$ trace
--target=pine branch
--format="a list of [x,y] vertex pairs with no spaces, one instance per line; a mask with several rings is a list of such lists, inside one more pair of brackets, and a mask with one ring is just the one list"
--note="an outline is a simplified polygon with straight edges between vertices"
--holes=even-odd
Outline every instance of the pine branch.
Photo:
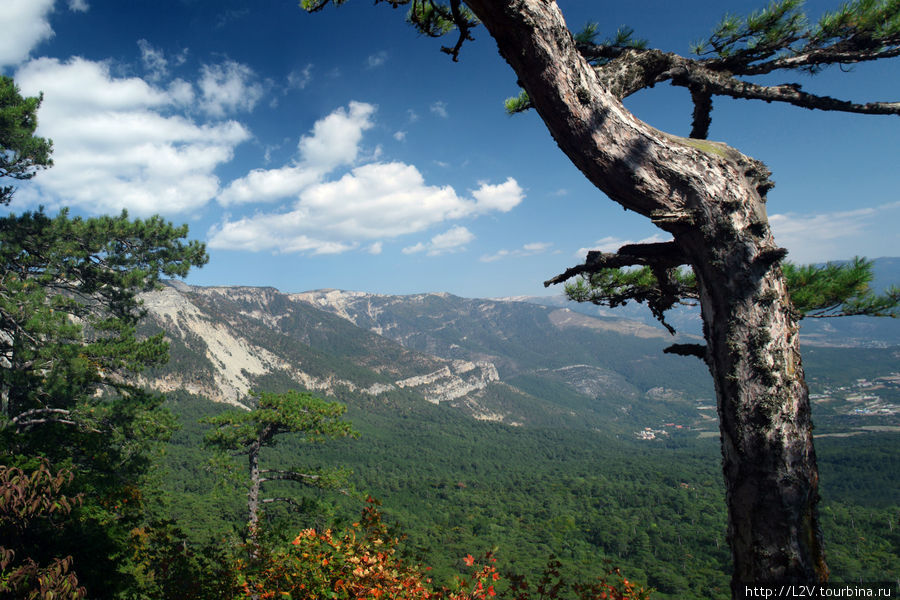
[[623,267],[640,266],[655,266],[663,268],[671,268],[687,264],[686,259],[678,249],[674,242],[626,245],[622,247],[615,253],[605,253],[597,251],[588,251],[585,263],[568,269],[564,272],[544,282],[545,287],[556,284],[562,283],[578,275],[589,275],[607,269],[618,269]]
[[663,350],[664,353],[685,356],[693,356],[705,361],[707,358],[707,346],[702,344],[672,344]]
[[[646,303],[654,316],[672,335],[676,331],[665,319],[665,312],[677,304],[684,303],[686,298],[699,298],[692,272],[685,275],[678,270],[680,266],[687,263],[675,242],[625,245],[615,253],[589,252],[585,264],[574,267],[546,282],[545,286],[565,281],[576,275],[582,276],[573,284],[567,285],[565,291],[570,299],[581,302],[588,302],[613,308],[625,304],[631,300]],[[627,270],[622,267],[642,266],[635,270]]]
[[825,67],[835,65],[848,65],[900,56],[900,36],[892,42],[890,47],[870,49],[856,49],[836,47],[818,48],[790,56],[783,56],[767,61],[737,68],[732,63],[724,61],[712,61],[706,64],[710,68],[716,70],[727,65],[731,66],[736,74],[743,75],[761,75],[771,73],[778,70],[805,70],[815,72]]
[[[900,115],[900,102],[873,102],[861,104],[803,92],[798,84],[786,84],[771,86],[764,86],[744,81],[724,73],[714,71],[704,68],[697,63],[689,63],[683,65],[672,78],[672,84],[702,91],[706,94],[726,96],[738,99],[752,99],[770,102],[782,102],[809,109],[867,114]],[[701,137],[692,134],[691,137]]]
[[322,476],[297,472],[293,471],[269,469],[261,469],[259,474],[270,474],[270,477],[261,477],[260,482],[283,480],[287,480],[305,483],[321,480]]
[[101,433],[100,430],[88,427],[83,423],[71,419],[71,411],[67,409],[51,408],[37,408],[24,411],[16,416],[9,420],[8,425],[15,426],[18,433],[35,426],[52,423],[57,423],[77,427],[85,431],[93,433]]

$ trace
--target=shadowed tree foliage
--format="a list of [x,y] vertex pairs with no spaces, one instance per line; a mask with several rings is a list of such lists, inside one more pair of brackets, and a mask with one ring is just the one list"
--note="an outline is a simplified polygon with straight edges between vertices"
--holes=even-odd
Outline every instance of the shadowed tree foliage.
[[[150,464],[150,451],[171,432],[175,420],[162,406],[163,398],[134,386],[135,375],[145,367],[167,361],[167,346],[161,335],[142,338],[136,329],[144,313],[138,294],[157,288],[160,277],[184,277],[191,267],[205,264],[207,257],[203,244],[184,241],[188,228],[175,226],[158,217],[132,221],[124,211],[119,217],[73,218],[64,210],[52,218],[41,210],[0,217],[0,463],[21,468],[31,478],[41,474],[48,463],[73,475],[71,487],[85,500],[56,531],[39,530],[30,535],[28,552],[36,556],[71,555],[78,566],[79,580],[95,597],[111,597],[124,583],[126,566],[121,558],[129,543],[129,530],[141,519],[143,501],[140,486]],[[22,98],[11,78],[0,78],[0,178],[30,179],[38,169],[50,166],[51,142],[34,135],[40,98]],[[0,202],[8,204],[14,187],[0,189]],[[69,562],[57,564],[63,577]]]
[[[575,37],[555,3],[542,0],[389,0],[391,6],[409,5],[408,19],[427,35],[457,32],[457,45],[446,50],[456,59],[477,23],[489,32],[527,95],[511,102],[513,111],[534,107],[562,151],[595,186],[615,202],[646,217],[673,237],[669,243],[631,245],[612,255],[589,254],[587,262],[546,283],[623,267],[649,267],[658,285],[648,278],[631,282],[660,315],[670,298],[699,299],[706,345],[680,352],[704,357],[716,388],[729,516],[729,538],[734,562],[733,591],[746,582],[818,582],[828,578],[818,511],[818,479],[808,393],[800,355],[798,312],[791,302],[782,262],[787,252],[776,244],[765,213],[766,194],[773,186],[766,165],[720,142],[706,141],[714,96],[787,103],[809,109],[888,115],[900,115],[900,102],[859,103],[806,92],[797,84],[768,85],[755,82],[753,76],[793,71],[815,73],[825,68],[891,58],[900,54],[900,3],[895,0],[855,0],[811,23],[798,0],[778,0],[747,17],[726,17],[707,40],[694,44],[695,58],[645,47],[625,31],[608,42],[597,42],[601,27],[594,25]],[[690,137],[667,134],[636,118],[621,102],[626,96],[664,82],[688,89],[694,105]],[[675,272],[683,265],[692,269],[697,285],[688,287]],[[328,0],[302,0],[306,10],[320,10]],[[613,292],[624,275],[608,275]]]
[[51,472],[45,459],[34,471],[27,473],[21,469],[0,465],[0,598],[38,600],[77,600],[85,597],[86,590],[80,586],[76,575],[72,570],[73,557],[34,556],[33,540],[38,530],[59,531],[61,518],[67,517],[74,507],[81,504],[81,496],[70,497],[62,494],[63,489],[72,481],[72,473],[68,471]]
[[158,217],[133,221],[124,213],[118,217],[72,218],[64,211],[52,218],[39,211],[0,218],[0,400],[0,438],[4,451],[0,461],[28,469],[37,457],[46,457],[55,468],[70,468],[76,477],[72,486],[86,498],[62,533],[35,540],[35,547],[60,548],[76,557],[80,580],[93,595],[125,585],[125,576],[110,561],[129,544],[129,530],[143,518],[141,484],[150,465],[152,452],[171,433],[175,420],[162,405],[163,397],[134,386],[135,376],[145,367],[167,361],[167,345],[162,336],[142,337],[136,328],[144,313],[138,294],[155,288],[161,276],[182,276],[207,260],[203,244],[183,241],[187,227],[175,227]]

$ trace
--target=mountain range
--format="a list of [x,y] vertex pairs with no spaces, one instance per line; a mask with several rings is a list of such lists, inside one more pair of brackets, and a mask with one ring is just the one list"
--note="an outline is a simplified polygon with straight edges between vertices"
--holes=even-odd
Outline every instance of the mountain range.
[[[324,289],[289,295],[268,287],[196,287],[173,281],[142,297],[147,311],[146,333],[163,330],[170,342],[170,364],[143,374],[143,382],[162,392],[182,390],[220,402],[246,407],[249,390],[300,387],[351,402],[424,402],[457,408],[477,419],[511,425],[585,427],[624,433],[673,422],[694,431],[717,431],[714,395],[708,372],[699,360],[663,354],[663,349],[674,341],[697,341],[687,334],[671,337],[664,329],[639,320],[584,313],[598,307],[561,304],[565,299],[467,299],[440,292],[399,296]],[[831,336],[824,330],[806,339],[823,347],[814,354],[830,365],[835,359],[827,346],[847,346],[848,337],[845,330]],[[842,357],[855,349],[841,347]]]

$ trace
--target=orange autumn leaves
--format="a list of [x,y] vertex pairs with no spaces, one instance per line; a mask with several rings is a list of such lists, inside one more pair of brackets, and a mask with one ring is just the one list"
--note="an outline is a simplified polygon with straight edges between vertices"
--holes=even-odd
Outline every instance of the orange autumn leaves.
[[[371,499],[360,521],[339,536],[330,530],[320,532],[310,528],[302,531],[288,547],[269,551],[263,548],[255,548],[255,557],[238,563],[238,581],[246,598],[313,600],[493,600],[505,597],[514,600],[529,600],[532,596],[524,578],[513,578],[502,594],[498,584],[504,583],[496,567],[496,559],[489,553],[478,560],[470,554],[463,558],[463,564],[471,570],[469,575],[456,577],[452,587],[436,587],[428,575],[430,569],[405,563],[398,555],[398,540],[389,535]],[[605,577],[596,584],[571,587],[577,596],[585,600],[645,600],[650,594],[626,581],[616,571],[617,581],[610,584]],[[534,589],[541,598],[557,598],[538,589]]]

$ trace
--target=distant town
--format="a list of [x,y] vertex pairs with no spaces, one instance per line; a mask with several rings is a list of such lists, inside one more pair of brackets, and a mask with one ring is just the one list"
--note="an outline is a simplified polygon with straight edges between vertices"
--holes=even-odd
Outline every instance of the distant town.
[[[894,372],[888,375],[876,377],[872,379],[859,378],[853,384],[841,386],[822,386],[814,393],[810,393],[810,400],[815,407],[827,407],[830,414],[825,418],[830,422],[835,417],[872,417],[873,424],[869,425],[854,423],[847,432],[833,432],[818,434],[817,437],[854,435],[866,431],[900,431],[900,373]],[[695,408],[698,412],[697,418],[691,423],[668,422],[646,427],[633,433],[637,439],[647,441],[658,440],[674,434],[689,433],[701,438],[719,436],[716,413],[716,406],[708,399],[697,400]]]

